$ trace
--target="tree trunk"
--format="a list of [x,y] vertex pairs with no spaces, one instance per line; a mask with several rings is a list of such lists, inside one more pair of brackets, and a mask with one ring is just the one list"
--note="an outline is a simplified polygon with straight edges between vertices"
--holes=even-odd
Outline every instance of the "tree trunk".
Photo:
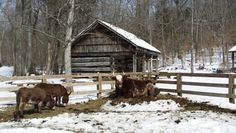
[[5,31],[3,30],[0,42],[0,68],[2,65],[2,45],[4,41],[4,37]]
[[65,73],[67,74],[71,74],[71,45],[72,31],[72,27],[74,16],[74,7],[75,5],[74,2],[75,4],[74,0],[70,0],[71,10],[70,8],[68,20],[67,22],[68,26],[66,30],[66,35],[65,42],[67,43],[65,51],[65,56],[64,54],[65,61],[64,59],[65,63]]
[[32,1],[30,0],[28,2],[28,6],[27,11],[28,9],[28,15],[29,15],[28,17],[27,24],[29,28],[28,29],[28,37],[27,42],[28,40],[27,44],[28,42],[27,58],[27,70],[28,74],[32,74],[33,73],[32,71],[32,67],[31,69],[32,65],[31,63],[32,59],[32,29],[31,31],[32,23]]
[[194,28],[193,30],[194,26],[193,28],[194,24],[193,26],[194,21],[193,18],[194,20],[193,16],[194,12],[193,14],[194,10],[194,0],[192,0],[192,13],[191,24],[192,22],[191,27],[191,67],[190,65],[191,69],[191,73],[194,73],[194,59],[193,55],[194,45]]

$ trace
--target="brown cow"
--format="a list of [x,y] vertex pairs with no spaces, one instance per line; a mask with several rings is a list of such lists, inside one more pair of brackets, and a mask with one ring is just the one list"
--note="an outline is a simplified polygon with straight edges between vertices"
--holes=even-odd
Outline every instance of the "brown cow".
[[23,114],[24,108],[26,104],[27,103],[31,102],[34,106],[34,110],[38,112],[41,112],[41,108],[43,104],[43,102],[45,102],[47,106],[51,109],[54,105],[54,101],[52,97],[45,92],[45,91],[41,89],[36,87],[35,88],[31,88],[21,87],[16,93],[16,109],[14,113],[14,119],[16,120],[20,118],[23,118]]
[[146,96],[147,97],[148,96],[153,97],[157,96],[160,92],[159,88],[157,87],[152,83],[148,83],[144,89],[145,90],[141,93],[137,94],[137,96]]
[[[159,89],[153,86],[152,80],[140,80],[131,78],[125,75],[123,76],[119,75],[121,76],[116,75],[118,76],[111,78],[115,80],[116,92],[116,97],[123,96],[127,98],[132,97],[144,95],[145,96],[153,96],[157,94],[159,94]],[[158,90],[155,90],[156,89]]]
[[61,96],[62,98],[62,102],[63,104],[67,104],[69,100],[69,96],[71,93],[72,92],[68,93],[65,87],[59,84],[50,84],[44,83],[40,83],[38,84],[34,87],[38,87],[46,91],[46,92],[54,97],[56,97],[56,104],[59,105],[61,104]]

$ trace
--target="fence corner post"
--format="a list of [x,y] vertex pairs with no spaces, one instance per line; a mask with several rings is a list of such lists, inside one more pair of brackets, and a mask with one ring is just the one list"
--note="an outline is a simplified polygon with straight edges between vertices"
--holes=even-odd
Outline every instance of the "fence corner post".
[[234,84],[234,75],[233,74],[229,74],[229,76],[228,83],[229,81],[228,88],[228,92],[229,102],[231,103],[235,103],[235,98],[234,97],[235,93]]
[[101,98],[102,88],[102,76],[99,72],[98,74],[98,79],[97,92],[98,90],[97,94],[97,98]]
[[182,77],[180,73],[178,73],[177,76],[177,88],[176,92],[177,90],[177,95],[180,96],[182,96]]

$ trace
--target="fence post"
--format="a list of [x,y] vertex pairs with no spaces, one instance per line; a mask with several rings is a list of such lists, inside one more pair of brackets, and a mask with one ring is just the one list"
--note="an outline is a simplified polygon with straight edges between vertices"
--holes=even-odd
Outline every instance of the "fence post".
[[47,78],[43,78],[42,81],[42,83],[47,83]]
[[98,82],[97,89],[98,93],[97,94],[97,98],[101,98],[102,88],[102,77],[100,73],[98,73]]
[[177,76],[177,94],[178,96],[182,96],[182,77],[180,73],[178,73]]
[[229,102],[231,103],[235,103],[235,99],[234,96],[235,92],[234,85],[234,75],[233,74],[229,74],[229,78],[228,81],[229,79],[228,88],[228,92]]

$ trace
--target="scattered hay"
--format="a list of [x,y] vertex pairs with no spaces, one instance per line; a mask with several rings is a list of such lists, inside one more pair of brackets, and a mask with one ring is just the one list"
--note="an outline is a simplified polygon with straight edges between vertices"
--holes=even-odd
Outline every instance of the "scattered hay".
[[[105,104],[108,100],[112,100],[111,104],[114,105],[124,102],[131,104],[131,105],[143,103],[145,101],[147,102],[161,100],[168,100],[170,99],[174,101],[179,104],[179,105],[185,109],[184,111],[190,111],[199,110],[208,111],[230,113],[236,114],[236,110],[225,109],[214,105],[210,105],[206,103],[197,103],[184,98],[172,95],[159,95],[156,97],[146,97],[126,98],[114,98],[114,97],[113,93],[107,98],[103,98],[95,100],[91,100],[85,103],[72,104],[65,107],[56,107],[56,109],[52,111],[53,110],[42,110],[42,113],[35,113],[30,109],[33,107],[28,106],[26,109],[24,117],[28,119],[35,118],[42,118],[55,116],[66,112],[69,113],[82,113],[101,112],[100,107]],[[15,106],[8,106],[2,111],[0,111],[0,122],[5,122],[13,119],[13,113],[15,109]]]

